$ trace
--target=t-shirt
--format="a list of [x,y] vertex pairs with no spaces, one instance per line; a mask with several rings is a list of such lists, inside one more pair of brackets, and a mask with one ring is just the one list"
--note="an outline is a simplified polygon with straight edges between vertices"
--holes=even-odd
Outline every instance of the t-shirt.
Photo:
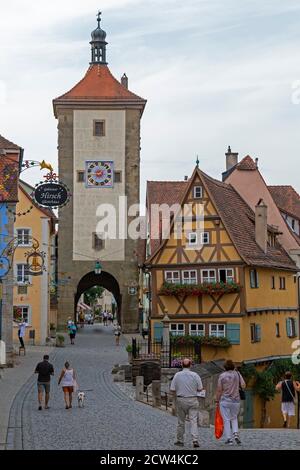
[[222,397],[229,398],[235,400],[240,400],[239,389],[241,384],[244,388],[245,383],[241,375],[237,371],[233,370],[223,372],[219,377],[218,382],[218,388],[222,393]]
[[196,373],[186,368],[181,371],[176,373],[172,381],[170,388],[171,391],[175,391],[178,397],[196,397],[198,392],[203,388],[202,382],[200,376]]
[[45,361],[38,363],[38,365],[36,367],[35,372],[38,373],[38,382],[45,383],[50,382],[50,377],[53,372],[54,374],[54,369],[52,364],[45,360]]
[[295,391],[294,387],[293,382],[292,380],[283,380],[285,381],[281,382],[282,388],[282,402],[293,402],[295,397]]
[[19,337],[24,337],[25,335],[25,331],[27,326],[28,326],[26,322],[24,322],[19,325],[19,329],[18,333]]

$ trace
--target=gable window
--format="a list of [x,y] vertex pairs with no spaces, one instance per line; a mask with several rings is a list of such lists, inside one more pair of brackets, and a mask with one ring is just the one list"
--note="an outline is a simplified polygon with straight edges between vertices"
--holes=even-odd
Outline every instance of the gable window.
[[261,340],[261,326],[257,324],[253,323],[251,325],[250,323],[250,328],[251,342],[253,343],[260,342]]
[[197,199],[201,199],[203,196],[203,190],[202,186],[195,186],[194,189],[194,198]]
[[285,290],[286,288],[286,278],[284,277],[280,277],[280,290]]
[[216,270],[214,269],[210,270],[201,270],[201,279],[202,283],[211,283],[216,282]]
[[276,276],[272,276],[271,279],[271,288],[274,289],[276,288],[275,277]]
[[277,322],[275,326],[276,328],[276,337],[280,337],[280,324]]
[[85,172],[83,171],[77,171],[77,182],[79,182],[80,183],[85,181]]
[[93,233],[93,248],[95,251],[99,251],[103,249],[104,249],[105,245],[105,241],[102,237],[101,239],[101,235],[96,233]]
[[202,232],[201,235],[201,243],[204,244],[209,244],[210,240],[209,232]]
[[100,137],[105,136],[105,121],[103,120],[95,120],[94,123],[94,130],[93,132],[94,136]]
[[179,271],[166,271],[165,274],[165,281],[169,283],[174,283],[172,284],[180,283],[180,278]]
[[29,272],[28,265],[26,264],[17,264],[17,283],[20,284],[28,284],[29,282]]
[[24,321],[29,325],[31,325],[31,318],[30,307],[21,305],[22,306],[14,306],[14,310],[17,310],[18,312],[18,318],[23,321]]
[[227,283],[234,282],[234,270],[230,268],[226,269],[219,269],[219,281],[222,282]]
[[293,318],[287,318],[286,321],[286,326],[287,336],[290,338],[296,337],[297,336],[296,325],[296,320]]
[[191,323],[189,326],[189,334],[193,336],[205,336],[205,324],[203,323]]
[[197,284],[197,274],[196,270],[193,270],[189,271],[183,271],[182,274],[182,278],[183,284]]
[[258,274],[256,269],[251,269],[250,272],[250,287],[253,288],[258,288],[259,286]]
[[31,245],[30,238],[30,229],[19,228],[21,229],[17,229],[17,232],[18,246],[29,246]]
[[185,334],[185,332],[184,323],[171,323],[170,326],[170,333],[174,336],[184,336]]
[[225,337],[225,324],[210,324],[209,327],[209,336],[220,337]]
[[197,234],[196,232],[192,232],[188,234],[188,244],[191,246],[197,245]]
[[122,172],[120,171],[114,171],[114,182],[117,183],[121,183],[122,181]]
[[291,227],[294,232],[295,230],[295,221],[293,218],[291,222]]

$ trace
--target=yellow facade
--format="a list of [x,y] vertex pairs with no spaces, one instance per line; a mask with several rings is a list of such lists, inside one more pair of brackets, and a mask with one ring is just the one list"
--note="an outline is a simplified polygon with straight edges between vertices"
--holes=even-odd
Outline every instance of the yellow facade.
[[[50,307],[50,285],[51,263],[51,244],[54,243],[54,220],[49,211],[45,211],[34,204],[30,196],[24,189],[31,190],[25,183],[20,183],[19,190],[19,201],[17,205],[17,213],[23,214],[32,206],[31,211],[24,216],[17,216],[15,223],[15,236],[20,235],[20,230],[24,229],[22,242],[27,246],[18,243],[14,256],[14,307],[22,310],[23,315],[25,320],[28,320],[28,326],[26,330],[25,344],[45,344],[46,339],[49,335]],[[34,237],[39,243],[39,250],[45,252],[45,270],[42,276],[30,276],[28,284],[26,276],[21,279],[19,266],[26,264],[27,257],[24,255],[32,249],[32,240]],[[18,327],[16,322],[14,322],[14,341],[18,343]],[[34,331],[35,339],[30,338],[30,332]],[[26,237],[29,232],[29,238]]]

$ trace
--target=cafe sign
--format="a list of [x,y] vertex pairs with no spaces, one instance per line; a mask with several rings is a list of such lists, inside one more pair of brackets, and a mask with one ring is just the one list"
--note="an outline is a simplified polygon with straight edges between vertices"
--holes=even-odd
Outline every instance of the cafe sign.
[[70,193],[67,187],[64,183],[53,181],[49,182],[43,182],[37,185],[34,191],[33,196],[36,203],[40,206],[47,208],[56,209],[62,207],[68,203],[70,199]]

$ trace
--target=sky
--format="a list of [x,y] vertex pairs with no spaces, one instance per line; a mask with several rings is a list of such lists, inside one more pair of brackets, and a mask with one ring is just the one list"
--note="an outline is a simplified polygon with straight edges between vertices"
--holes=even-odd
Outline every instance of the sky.
[[[25,159],[52,161],[57,170],[57,123],[53,114],[52,99],[66,92],[82,78],[88,67],[90,59],[90,33],[96,26],[96,14],[99,9],[103,12],[101,26],[107,33],[107,56],[110,70],[118,80],[125,72],[129,79],[129,89],[148,100],[142,120],[142,145],[141,160],[142,200],[144,196],[146,180],[181,180],[192,173],[198,154],[201,169],[215,178],[220,178],[225,168],[225,153],[229,144],[241,158],[248,154],[259,159],[259,166],[268,184],[291,184],[300,193],[299,167],[300,133],[300,2],[296,0],[170,0],[72,0],[39,0],[12,0],[1,4],[0,27],[0,134],[25,148]],[[38,182],[39,170],[31,170],[22,176],[30,183]]]

